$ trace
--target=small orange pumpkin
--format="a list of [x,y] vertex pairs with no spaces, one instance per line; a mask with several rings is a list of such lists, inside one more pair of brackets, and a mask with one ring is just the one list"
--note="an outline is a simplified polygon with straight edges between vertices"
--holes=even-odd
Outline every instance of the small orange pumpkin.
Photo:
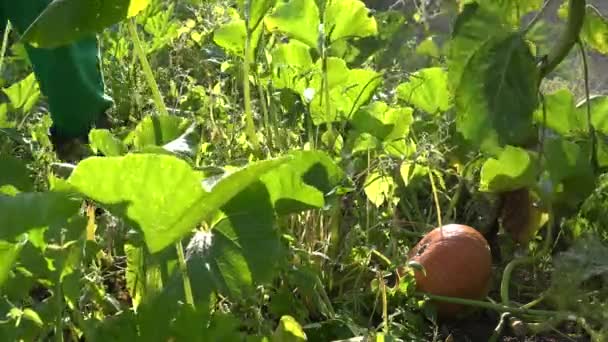
[[[488,293],[491,277],[491,252],[487,240],[475,229],[466,225],[454,224],[449,224],[434,229],[425,235],[408,254],[409,259],[422,265],[426,271],[426,275],[418,269],[414,271],[418,291],[436,295],[478,300],[483,299]],[[438,314],[443,317],[454,317],[464,309],[461,305],[444,302],[435,302]]]

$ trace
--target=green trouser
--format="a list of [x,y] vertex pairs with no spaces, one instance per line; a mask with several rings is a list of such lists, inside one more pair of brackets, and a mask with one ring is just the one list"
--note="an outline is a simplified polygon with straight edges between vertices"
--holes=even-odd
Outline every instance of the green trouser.
[[[38,49],[26,44],[26,49],[42,93],[47,97],[50,114],[53,121],[52,134],[64,138],[86,137],[90,129],[95,123],[113,103],[111,98],[106,95],[100,66],[100,55],[96,37],[89,36],[72,44],[53,49]],[[52,0],[0,0],[0,25],[5,26],[8,19],[17,32],[22,34]]]

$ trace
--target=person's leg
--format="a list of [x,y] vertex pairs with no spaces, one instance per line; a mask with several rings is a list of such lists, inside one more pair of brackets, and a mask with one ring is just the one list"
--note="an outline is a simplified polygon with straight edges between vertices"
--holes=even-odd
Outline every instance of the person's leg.
[[[100,56],[96,36],[91,36],[80,40],[70,45],[52,49],[38,49],[26,44],[26,49],[42,92],[48,99],[50,113],[53,121],[51,132],[55,139],[86,138],[90,129],[100,119],[105,116],[105,111],[113,104],[112,99],[105,94],[104,89],[103,77],[100,68]],[[19,33],[23,33],[51,1],[47,0],[0,0],[1,10]]]

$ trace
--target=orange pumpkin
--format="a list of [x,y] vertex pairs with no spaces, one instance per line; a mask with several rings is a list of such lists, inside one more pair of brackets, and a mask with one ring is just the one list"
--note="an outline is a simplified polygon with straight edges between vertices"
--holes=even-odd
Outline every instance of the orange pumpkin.
[[[478,300],[483,299],[488,293],[491,277],[491,252],[487,240],[475,229],[466,225],[454,224],[448,224],[433,230],[424,236],[414,248],[408,254],[409,259],[418,263],[424,267],[426,275],[418,269],[414,271],[418,291],[436,295]],[[454,317],[464,309],[461,305],[437,301],[435,303],[439,315],[445,317]]]

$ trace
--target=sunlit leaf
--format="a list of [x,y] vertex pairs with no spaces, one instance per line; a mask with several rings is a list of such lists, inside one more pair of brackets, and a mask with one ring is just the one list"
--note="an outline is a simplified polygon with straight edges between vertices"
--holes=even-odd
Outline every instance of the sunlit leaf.
[[113,135],[109,130],[105,129],[92,129],[89,133],[89,139],[91,148],[94,153],[101,153],[106,156],[119,156],[124,154],[127,152],[127,148],[122,141]]
[[272,338],[272,342],[296,342],[307,341],[307,337],[301,326],[296,319],[288,315],[286,315],[281,317],[279,324],[274,333]]
[[132,144],[136,149],[141,149],[147,146],[162,146],[176,139],[187,130],[190,124],[189,120],[177,116],[167,115],[162,115],[158,116],[148,116],[141,120],[134,130],[129,135],[126,139],[127,143]]
[[327,19],[324,29],[329,37],[331,43],[341,39],[359,37],[365,37],[375,35],[379,32],[375,19],[371,14],[369,10],[364,3],[358,0],[330,0],[327,5],[325,15]]
[[317,61],[317,70],[311,81],[311,87],[316,91],[310,106],[311,116],[315,125],[347,119],[358,110],[357,109],[368,101],[382,81],[381,74],[375,71],[367,69],[349,69],[344,60],[333,57],[328,58],[327,75],[329,94],[329,102],[325,101],[325,92],[323,86],[323,78],[321,70],[321,61]]
[[433,67],[420,70],[411,75],[409,81],[401,84],[396,89],[398,98],[428,113],[433,114],[446,111],[450,108],[451,104],[450,96],[448,91],[447,78],[447,72],[441,68],[437,67]]
[[214,31],[213,38],[214,42],[221,47],[229,52],[242,56],[244,55],[244,51],[247,33],[246,34],[245,20],[239,19],[228,22]]
[[152,253],[157,252],[181,238],[216,211],[234,196],[259,178],[262,174],[283,163],[286,159],[268,160],[252,164],[229,175],[218,182],[209,192],[202,188],[202,174],[195,171],[185,161],[168,155],[146,154],[138,154],[121,157],[94,157],[83,160],[71,174],[69,181],[76,189],[92,199],[106,206],[113,213],[125,219],[133,226],[138,227],[143,231],[147,245]]
[[125,244],[124,247],[126,258],[127,267],[125,273],[126,287],[131,297],[131,302],[134,309],[137,310],[137,308],[141,302],[144,295],[145,274],[144,273],[144,252],[143,248],[137,247],[130,244]]
[[533,185],[538,174],[538,165],[535,157],[529,152],[523,149],[511,146],[507,146],[502,152],[497,159],[491,158],[486,161],[483,165],[481,171],[480,190],[490,192],[501,192],[514,190]]
[[378,207],[380,206],[392,198],[395,187],[394,179],[389,175],[376,171],[369,173],[366,178],[364,187],[364,191],[367,197],[371,203]]
[[[150,0],[106,0],[92,4],[88,2],[79,0],[57,0],[50,3],[23,35],[23,40],[36,47],[43,48],[52,48],[71,43],[81,38],[92,35],[125,19],[135,16],[149,4]],[[26,11],[25,7],[21,11]]]
[[294,159],[270,171],[261,177],[261,181],[266,185],[271,200],[278,214],[283,215],[314,208],[322,208],[325,204],[325,197],[341,180],[344,175],[342,171],[325,152],[318,151],[295,151],[290,154]]
[[248,2],[249,10],[249,29],[254,30],[261,24],[263,20],[265,15],[269,12],[277,1],[278,0],[248,0],[250,1],[242,0],[238,0],[239,6],[245,10],[247,9],[245,7]]
[[400,174],[405,186],[413,185],[420,181],[421,179],[428,178],[428,174],[430,171],[429,167],[410,161],[404,161],[400,167]]
[[280,1],[273,12],[265,18],[265,25],[268,30],[272,32],[281,32],[308,45],[317,50],[318,42],[318,32],[320,23],[319,14],[319,10],[314,0],[291,0],[287,1]]
[[[562,135],[569,135],[586,130],[586,116],[581,116],[575,109],[574,96],[568,89],[562,88],[553,93],[544,96],[545,108],[546,113],[543,112],[542,103],[534,114],[535,122],[542,124],[544,120],[547,127]],[[544,114],[547,116],[544,118]]]
[[24,112],[29,112],[39,99],[41,93],[40,92],[39,85],[34,73],[30,73],[28,76],[18,82],[13,83],[10,87],[2,89],[3,91],[8,97],[13,108],[22,110]]
[[278,45],[272,52],[272,63],[274,71],[273,77],[274,85],[278,88],[290,88],[297,92],[303,92],[306,86],[305,82],[302,78],[313,66],[313,62],[309,51],[310,47],[303,43],[297,40],[291,40],[287,43]]
[[[590,96],[590,102],[589,102],[591,113],[591,121],[595,130],[604,134],[608,134],[608,96],[602,95]],[[580,125],[579,130],[583,132],[588,132],[587,107],[587,102],[586,99],[576,105],[576,109],[573,115],[581,122]]]

